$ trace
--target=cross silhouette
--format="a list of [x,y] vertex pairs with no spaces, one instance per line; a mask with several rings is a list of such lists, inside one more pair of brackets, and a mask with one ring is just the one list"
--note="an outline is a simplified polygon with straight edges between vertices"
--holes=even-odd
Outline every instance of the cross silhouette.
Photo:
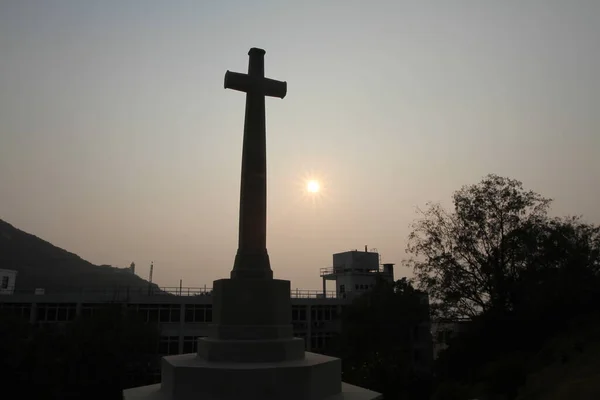
[[266,179],[266,133],[265,110],[265,96],[284,98],[287,92],[287,83],[264,77],[264,60],[265,50],[253,48],[248,52],[249,58],[248,74],[227,71],[225,75],[224,88],[246,92],[246,102],[243,145],[240,198],[239,236],[238,249],[233,269],[231,273],[231,278],[259,278],[272,279],[273,275],[266,247],[266,206],[267,202]]

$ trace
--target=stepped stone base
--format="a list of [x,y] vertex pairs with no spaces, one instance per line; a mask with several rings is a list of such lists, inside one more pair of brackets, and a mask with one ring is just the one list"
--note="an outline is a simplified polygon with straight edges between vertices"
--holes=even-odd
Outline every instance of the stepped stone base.
[[305,344],[303,339],[299,338],[294,338],[274,340],[223,340],[207,338],[202,338],[198,340],[198,349],[197,353],[199,358],[209,361],[224,362],[258,362],[278,362],[284,360],[298,360],[303,358],[305,353]]
[[372,400],[382,398],[377,393],[341,382],[341,360],[313,353],[304,352],[304,340],[293,337],[291,319],[290,282],[285,280],[236,278],[216,280],[213,285],[213,323],[208,337],[199,339],[197,353],[163,357],[162,362],[162,384],[153,385],[129,389],[123,392],[124,400],[358,400]]
[[292,361],[252,363],[218,362],[207,361],[199,357],[195,353],[164,357],[162,363],[162,383],[124,390],[124,400],[237,400],[241,399],[256,400],[371,400],[382,399],[380,394],[341,382],[341,360],[319,354],[306,352],[304,358]]
[[290,281],[271,279],[265,280],[239,279],[221,279],[213,282],[213,323],[210,327],[209,336],[198,340],[198,357],[209,362],[234,362],[245,363],[268,362],[281,362],[303,359],[305,346],[302,339],[293,337],[291,318]]

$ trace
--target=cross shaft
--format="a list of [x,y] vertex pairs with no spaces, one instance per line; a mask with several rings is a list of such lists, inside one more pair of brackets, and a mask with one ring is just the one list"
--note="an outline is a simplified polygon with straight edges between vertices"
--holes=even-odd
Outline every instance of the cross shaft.
[[224,84],[225,88],[246,92],[246,102],[241,177],[240,200],[239,234],[238,249],[230,278],[257,278],[272,279],[272,272],[266,246],[266,206],[267,202],[266,183],[266,133],[265,110],[265,96],[284,98],[287,91],[287,83],[269,79],[264,77],[264,60],[265,50],[253,48],[249,52],[249,61],[248,74],[244,74],[226,71]]

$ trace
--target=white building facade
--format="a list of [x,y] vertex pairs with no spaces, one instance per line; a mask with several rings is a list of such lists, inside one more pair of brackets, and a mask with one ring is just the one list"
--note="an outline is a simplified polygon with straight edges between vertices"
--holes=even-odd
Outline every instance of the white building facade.
[[13,295],[16,285],[17,271],[5,269],[0,269],[0,295]]
[[327,281],[335,281],[335,296],[341,298],[352,298],[363,293],[371,288],[376,284],[378,279],[382,279],[390,282],[394,282],[393,269],[393,264],[386,264],[380,265],[380,257],[379,253],[372,251],[368,251],[365,245],[365,251],[360,251],[356,250],[333,254],[333,263],[332,267],[322,268],[320,272],[323,284],[323,292],[326,293]]

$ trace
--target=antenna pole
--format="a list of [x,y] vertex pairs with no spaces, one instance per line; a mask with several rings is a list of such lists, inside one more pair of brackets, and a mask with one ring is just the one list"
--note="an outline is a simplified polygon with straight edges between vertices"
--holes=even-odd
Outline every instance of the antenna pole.
[[151,261],[150,271],[149,276],[149,283],[148,292],[150,296],[152,289],[153,267],[153,261]]

